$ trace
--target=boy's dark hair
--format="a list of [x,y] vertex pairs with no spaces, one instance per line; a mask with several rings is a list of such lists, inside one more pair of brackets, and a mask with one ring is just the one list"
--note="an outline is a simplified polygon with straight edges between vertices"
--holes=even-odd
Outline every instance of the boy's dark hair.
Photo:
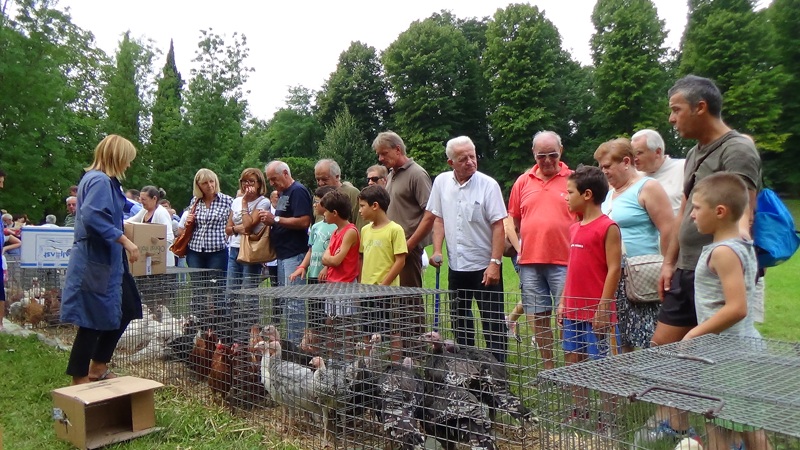
[[6,172],[4,170],[0,169],[0,177],[4,177],[6,176]]
[[327,186],[321,186],[317,188],[314,192],[314,196],[319,198],[321,199],[329,192],[331,192],[337,189],[335,186],[325,185]]
[[336,212],[343,220],[349,220],[350,218],[352,207],[351,201],[347,195],[335,189],[322,196],[320,203],[325,209],[331,212]]
[[731,220],[738,221],[742,216],[749,203],[749,196],[747,187],[741,177],[735,174],[728,172],[718,172],[704,178],[695,185],[693,192],[693,196],[702,196],[702,200],[709,205],[713,207],[720,205],[727,207],[731,213]]
[[390,198],[388,192],[383,186],[377,185],[373,185],[363,188],[359,194],[358,199],[365,201],[368,205],[372,205],[374,203],[378,203],[379,206],[384,212],[387,211],[390,203]]
[[593,204],[600,205],[605,199],[609,190],[607,179],[599,167],[593,166],[579,165],[575,170],[567,179],[575,182],[579,193],[583,193],[587,190],[591,190],[593,197]]

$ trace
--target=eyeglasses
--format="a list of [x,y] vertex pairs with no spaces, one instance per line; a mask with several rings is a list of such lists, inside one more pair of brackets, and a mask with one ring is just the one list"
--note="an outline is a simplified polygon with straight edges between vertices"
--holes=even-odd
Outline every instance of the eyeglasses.
[[380,180],[384,178],[385,177],[376,176],[372,176],[374,177],[367,177],[367,180],[368,182],[371,181],[374,183],[376,183]]
[[239,181],[241,182],[239,183],[244,184],[256,184],[257,182],[257,180],[253,179],[243,179]]
[[552,153],[542,154],[535,154],[535,159],[542,161],[546,159],[547,158],[554,159],[554,160],[559,158],[561,155],[557,152],[550,152]]

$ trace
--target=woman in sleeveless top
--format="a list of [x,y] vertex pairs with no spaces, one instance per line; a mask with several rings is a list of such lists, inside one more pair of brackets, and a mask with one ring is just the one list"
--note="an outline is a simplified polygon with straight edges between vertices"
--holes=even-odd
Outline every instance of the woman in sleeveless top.
[[[602,211],[617,223],[622,234],[623,253],[629,257],[651,254],[662,254],[666,252],[668,239],[673,221],[673,214],[668,197],[662,186],[654,179],[642,176],[633,165],[634,154],[629,139],[620,138],[602,144],[597,150],[594,155],[609,182],[611,188],[602,206]],[[631,303],[625,293],[624,277],[622,277],[617,292],[617,307],[618,321],[622,350],[627,352],[637,348],[648,348],[653,334],[660,303]]]

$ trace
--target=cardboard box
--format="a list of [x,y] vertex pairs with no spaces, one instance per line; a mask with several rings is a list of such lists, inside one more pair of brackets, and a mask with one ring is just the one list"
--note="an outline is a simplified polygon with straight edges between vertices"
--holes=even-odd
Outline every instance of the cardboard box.
[[129,263],[132,276],[138,276],[162,274],[166,273],[166,263],[168,255],[166,236],[167,230],[165,224],[131,223],[124,223],[124,234],[139,247],[140,259],[134,263]]
[[67,267],[74,240],[74,229],[70,227],[46,227],[26,226],[21,229],[21,238],[20,267],[27,268],[63,268]]
[[131,439],[161,430],[160,426],[155,428],[154,390],[164,385],[155,381],[133,377],[121,377],[112,379],[52,390],[54,427],[57,437],[70,442],[80,449],[93,449],[114,443]]

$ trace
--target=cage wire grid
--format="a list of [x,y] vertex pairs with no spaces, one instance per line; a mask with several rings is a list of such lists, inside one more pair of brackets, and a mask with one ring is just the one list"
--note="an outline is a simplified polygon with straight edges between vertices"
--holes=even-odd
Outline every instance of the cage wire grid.
[[[713,417],[730,428],[745,426],[770,432],[773,448],[800,449],[800,397],[800,348],[794,343],[721,335],[707,335],[699,338],[539,373],[537,380],[541,402],[549,402],[550,408],[543,410],[543,425],[540,430],[543,440],[557,441],[566,435],[589,442],[600,448],[614,442],[623,443],[630,448],[673,448],[640,444],[638,433],[647,426],[653,426],[654,405],[667,406],[689,412],[700,433],[707,418]],[[575,392],[581,392],[588,404],[587,414],[582,421],[572,420]],[[613,426],[608,430],[600,430],[598,417],[613,408]],[[571,448],[556,445],[551,448]]]

